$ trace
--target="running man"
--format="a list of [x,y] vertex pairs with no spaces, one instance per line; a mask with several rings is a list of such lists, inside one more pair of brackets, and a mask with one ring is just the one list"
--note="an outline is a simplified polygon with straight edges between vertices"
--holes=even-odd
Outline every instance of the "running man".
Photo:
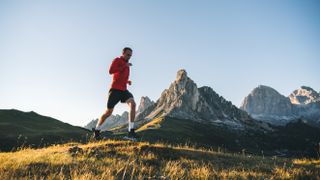
[[134,139],[138,137],[135,131],[134,127],[134,123],[136,108],[136,104],[134,100],[133,96],[127,89],[127,84],[130,85],[132,83],[129,79],[130,67],[132,65],[129,61],[132,55],[132,49],[128,47],[125,47],[122,52],[122,56],[115,58],[110,66],[109,70],[109,74],[112,75],[112,82],[108,97],[107,108],[106,110],[99,119],[96,125],[96,128],[93,128],[94,136],[95,139],[100,139],[100,134],[102,126],[106,119],[111,115],[116,104],[120,101],[123,103],[127,103],[129,106],[130,112],[129,110],[128,129],[128,133],[127,137],[130,139]]

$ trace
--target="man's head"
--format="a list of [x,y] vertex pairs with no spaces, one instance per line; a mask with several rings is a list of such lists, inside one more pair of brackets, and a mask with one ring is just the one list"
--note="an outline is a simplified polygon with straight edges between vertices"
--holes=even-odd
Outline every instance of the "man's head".
[[122,55],[124,59],[128,61],[131,57],[132,55],[132,49],[128,47],[125,47],[122,52]]

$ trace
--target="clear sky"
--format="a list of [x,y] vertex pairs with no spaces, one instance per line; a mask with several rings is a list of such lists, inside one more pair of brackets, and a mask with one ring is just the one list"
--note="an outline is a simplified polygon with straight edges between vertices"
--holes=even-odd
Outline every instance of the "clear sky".
[[[157,100],[164,89],[169,87],[179,69],[184,68],[199,87],[204,85],[212,87],[216,92],[237,106],[251,90],[261,84],[273,87],[286,97],[294,90],[303,85],[309,86],[320,92],[320,0],[298,0],[232,1],[196,0],[184,1],[163,0],[159,1],[143,0],[92,1],[70,0],[32,0],[28,1],[8,0],[0,0],[0,109],[17,109],[25,111],[34,111],[40,114],[50,116],[71,124],[83,126],[91,120],[100,116],[106,107],[107,93],[111,80],[107,70],[112,60],[121,54],[122,47],[129,46],[133,48],[131,79],[133,84],[130,88],[138,104],[141,96],[148,96],[153,100]],[[117,105],[115,111],[118,115],[127,109],[126,105]]]

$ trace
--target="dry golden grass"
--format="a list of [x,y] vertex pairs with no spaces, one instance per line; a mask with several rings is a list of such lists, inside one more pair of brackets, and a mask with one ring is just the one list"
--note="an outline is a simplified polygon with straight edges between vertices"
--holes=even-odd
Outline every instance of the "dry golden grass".
[[199,149],[183,146],[178,147],[161,144],[150,144],[146,142],[134,142],[118,140],[107,140],[86,144],[70,143],[62,145],[57,145],[41,149],[24,149],[17,152],[0,153],[0,175],[1,179],[81,179],[85,180],[92,179],[246,179],[250,178],[259,179],[289,179],[304,178],[319,179],[320,173],[320,160],[276,158],[224,153],[211,150]]
[[159,117],[160,118],[156,118],[149,122],[144,125],[137,130],[137,132],[138,132],[148,129],[152,128],[156,128],[156,129],[160,128],[160,125],[163,120],[163,118]]

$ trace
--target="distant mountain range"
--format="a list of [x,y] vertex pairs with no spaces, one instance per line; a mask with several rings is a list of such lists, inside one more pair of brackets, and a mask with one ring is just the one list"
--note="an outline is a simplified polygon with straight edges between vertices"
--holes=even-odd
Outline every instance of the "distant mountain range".
[[65,142],[72,141],[84,142],[88,139],[89,131],[83,128],[74,126],[60,121],[53,118],[40,115],[32,111],[30,112],[24,112],[12,109],[13,110],[0,110],[0,151],[10,151],[18,148],[25,147],[41,147],[52,144]]
[[[113,115],[112,115],[104,122],[102,126],[102,130],[105,131],[124,124],[128,123],[128,112],[126,111],[121,114],[123,115],[117,115],[119,114]],[[89,130],[92,130],[92,128],[95,128],[98,121],[98,119],[94,119],[86,125],[84,127]]]
[[302,86],[298,89],[293,91],[288,97],[282,95],[272,88],[267,86],[260,85],[260,86],[254,89],[244,100],[240,108],[240,109],[244,110],[250,114],[254,118],[261,121],[267,122],[274,125],[285,125],[289,122],[295,121],[297,119],[301,118],[307,123],[313,126],[320,126],[320,94],[311,88],[310,87]]
[[249,128],[258,129],[269,129],[265,124],[257,122],[249,116],[246,112],[239,109],[230,102],[226,100],[221,96],[214,92],[212,88],[206,86],[198,88],[196,84],[187,75],[187,73],[184,69],[177,72],[176,80],[170,85],[170,87],[162,92],[161,96],[151,109],[145,109],[149,112],[144,112],[144,116],[137,117],[137,120],[150,120],[159,117],[168,117],[180,119],[189,119],[198,122],[211,124],[240,130],[244,130]]

